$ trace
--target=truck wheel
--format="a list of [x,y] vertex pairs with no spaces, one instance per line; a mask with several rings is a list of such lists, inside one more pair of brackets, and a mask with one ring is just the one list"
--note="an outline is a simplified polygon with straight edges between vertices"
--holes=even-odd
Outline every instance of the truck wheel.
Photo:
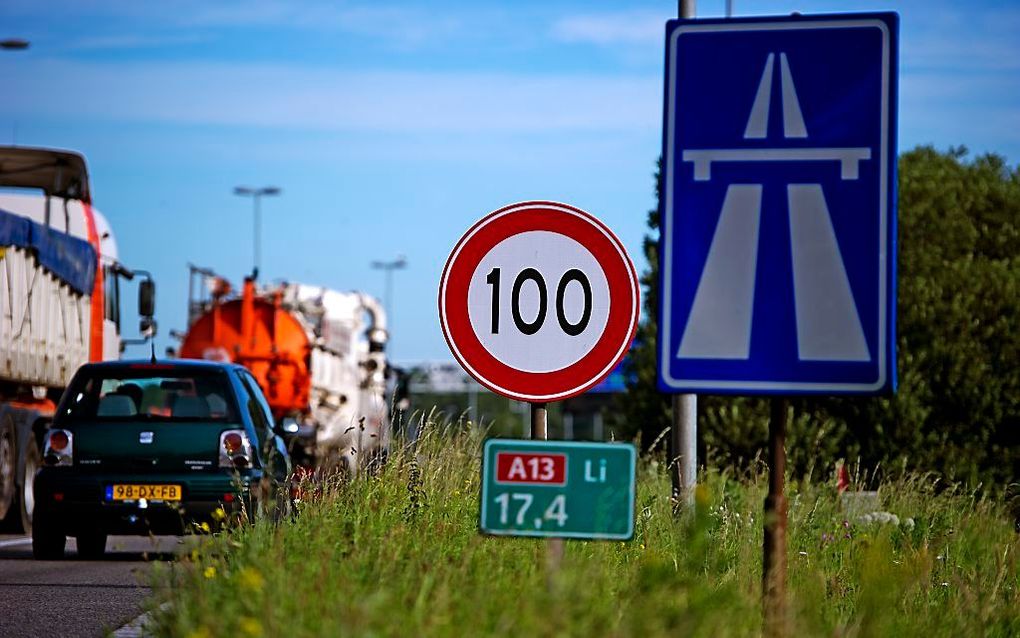
[[13,420],[7,415],[0,424],[0,521],[5,521],[12,508],[16,487],[17,449]]
[[37,560],[58,560],[63,559],[66,542],[66,537],[62,530],[50,525],[48,521],[37,519],[32,529],[32,539],[33,557]]
[[35,506],[34,483],[36,473],[41,465],[41,455],[36,441],[33,436],[26,445],[24,468],[21,484],[22,488],[17,499],[20,518],[21,530],[26,534],[31,534],[33,517]]
[[79,557],[86,560],[95,560],[100,559],[104,556],[107,540],[107,534],[95,530],[81,531],[76,537],[77,548]]

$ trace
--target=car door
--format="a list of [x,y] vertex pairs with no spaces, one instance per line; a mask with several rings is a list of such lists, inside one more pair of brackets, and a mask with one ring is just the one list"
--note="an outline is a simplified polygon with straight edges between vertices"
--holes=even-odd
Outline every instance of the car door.
[[247,407],[255,428],[259,443],[260,457],[266,470],[270,472],[278,484],[284,484],[289,476],[291,471],[290,459],[284,441],[276,433],[271,409],[254,377],[247,370],[243,370],[238,373],[246,394]]

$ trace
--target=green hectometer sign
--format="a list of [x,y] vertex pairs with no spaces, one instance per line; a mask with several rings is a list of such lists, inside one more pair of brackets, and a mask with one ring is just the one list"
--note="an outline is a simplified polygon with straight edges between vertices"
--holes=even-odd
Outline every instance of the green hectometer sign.
[[480,527],[483,533],[502,535],[627,540],[631,538],[634,530],[636,455],[632,444],[491,439],[486,442],[483,455]]

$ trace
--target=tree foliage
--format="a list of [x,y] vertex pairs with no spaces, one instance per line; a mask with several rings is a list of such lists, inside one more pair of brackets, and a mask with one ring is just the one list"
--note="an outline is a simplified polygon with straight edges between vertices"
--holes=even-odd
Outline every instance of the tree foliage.
[[[899,391],[893,396],[865,398],[801,398],[793,401],[795,415],[788,438],[789,463],[796,473],[827,465],[842,457],[860,460],[867,467],[896,467],[935,472],[948,478],[1005,486],[1020,473],[1020,276],[1020,168],[1009,168],[1001,157],[991,154],[967,160],[965,148],[941,153],[927,146],[902,154],[899,163],[898,355]],[[622,405],[624,424],[648,446],[669,424],[669,398],[656,390],[655,371],[658,288],[658,212],[648,214],[649,232],[644,247],[650,268],[642,277],[646,304],[639,345],[632,351],[633,385]],[[763,448],[767,433],[767,402],[760,398],[699,397],[699,429],[710,463],[738,463],[751,459]]]

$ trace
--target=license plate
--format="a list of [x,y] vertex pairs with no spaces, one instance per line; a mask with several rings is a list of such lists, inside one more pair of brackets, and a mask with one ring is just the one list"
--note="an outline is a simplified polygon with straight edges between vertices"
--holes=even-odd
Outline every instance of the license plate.
[[107,487],[107,500],[118,501],[147,499],[145,500],[181,501],[181,485],[171,485],[115,484]]

